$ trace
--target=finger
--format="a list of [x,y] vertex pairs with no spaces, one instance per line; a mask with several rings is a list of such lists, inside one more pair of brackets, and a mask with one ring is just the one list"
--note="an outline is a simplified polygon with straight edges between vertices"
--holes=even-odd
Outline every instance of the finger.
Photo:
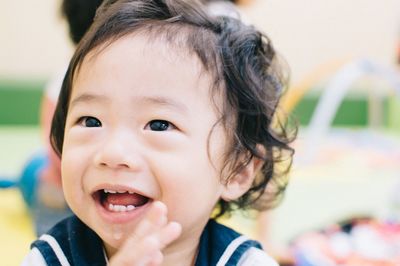
[[135,242],[130,240],[124,243],[120,250],[114,256],[110,262],[110,265],[117,266],[122,266],[126,265],[135,266],[141,265],[152,266],[161,265],[163,258],[162,250],[173,241],[178,238],[181,233],[181,225],[175,222],[171,222],[162,228],[143,238],[144,239],[139,239]]
[[132,241],[142,238],[151,234],[167,224],[167,210],[166,205],[159,201],[156,201],[152,203],[142,219],[133,230],[131,234],[128,237],[128,241],[130,241],[129,239],[133,239]]
[[147,266],[158,266],[162,264],[164,257],[161,251],[158,251],[151,255],[151,257],[149,261],[146,265]]
[[147,216],[148,219],[155,225],[162,226],[166,224],[167,222],[167,208],[165,204],[160,201],[156,201],[152,203],[152,207]]
[[182,229],[181,225],[179,223],[175,222],[169,222],[166,226],[161,229],[158,234],[158,237],[160,241],[160,249],[162,250],[168,245],[178,238],[180,236]]
[[171,222],[167,223],[167,208],[162,202],[154,202],[146,214],[143,219],[125,241],[118,252],[115,254],[109,264],[117,266],[124,265],[138,266],[161,265],[163,260],[162,251],[165,247],[177,238],[178,238],[181,232],[181,226],[175,222]]
[[167,207],[163,203],[159,201],[154,201],[156,202],[153,202],[145,216],[135,229],[132,235],[133,238],[140,238],[150,234],[167,224]]
[[[143,239],[136,243],[130,243],[131,245],[124,244],[122,248],[111,258],[109,265],[112,266],[141,266],[148,265],[152,263],[157,263],[160,259],[159,255],[160,251],[159,247],[161,242],[154,236],[150,236]],[[152,262],[153,258],[156,261]],[[162,263],[162,256],[161,261]]]
[[155,232],[150,236],[146,237],[144,241],[143,240],[144,244],[141,249],[148,252],[143,252],[149,254],[146,258],[146,256],[143,257],[144,264],[147,266],[158,266],[162,264],[164,257],[162,251],[164,248],[180,236],[181,232],[181,225],[175,222],[171,222],[167,224],[167,225]]

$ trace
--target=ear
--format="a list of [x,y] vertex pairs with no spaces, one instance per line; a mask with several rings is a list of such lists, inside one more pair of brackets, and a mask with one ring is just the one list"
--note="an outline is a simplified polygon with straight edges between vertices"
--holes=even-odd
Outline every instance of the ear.
[[237,173],[229,180],[227,184],[225,184],[223,190],[220,197],[226,201],[234,200],[240,197],[247,192],[250,188],[257,174],[261,168],[263,164],[263,160],[254,157],[241,171]]

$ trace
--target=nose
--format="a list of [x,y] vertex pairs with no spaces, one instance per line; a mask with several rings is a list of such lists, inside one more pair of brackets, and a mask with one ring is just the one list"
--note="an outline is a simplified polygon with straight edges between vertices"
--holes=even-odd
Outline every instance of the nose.
[[141,159],[136,145],[132,145],[133,137],[126,134],[114,132],[112,134],[105,136],[103,141],[99,145],[99,147],[94,157],[94,162],[96,166],[101,167],[107,167],[113,169],[117,169],[136,170],[140,167],[141,163]]

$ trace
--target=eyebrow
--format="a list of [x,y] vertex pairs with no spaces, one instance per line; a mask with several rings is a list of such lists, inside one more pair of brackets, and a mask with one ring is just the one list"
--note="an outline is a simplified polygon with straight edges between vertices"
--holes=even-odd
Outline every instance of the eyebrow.
[[183,112],[187,112],[188,109],[187,106],[173,99],[167,97],[157,96],[145,96],[147,97],[142,97],[138,100],[141,101],[145,104],[153,105],[164,106],[168,108],[174,109],[177,111]]
[[70,108],[80,103],[97,102],[105,102],[109,101],[106,96],[97,94],[92,94],[84,93],[74,98],[70,103]]
[[[183,104],[173,99],[167,97],[157,96],[146,96],[144,97],[134,98],[134,102],[142,102],[143,105],[155,105],[162,106],[173,109],[180,112],[187,112],[188,108]],[[83,93],[72,100],[70,104],[70,108],[80,103],[97,102],[106,102],[111,101],[106,96],[98,94]]]

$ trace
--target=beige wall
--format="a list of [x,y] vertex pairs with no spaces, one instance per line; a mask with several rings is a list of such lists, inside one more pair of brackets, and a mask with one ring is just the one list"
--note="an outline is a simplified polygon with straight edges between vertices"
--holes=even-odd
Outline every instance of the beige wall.
[[60,15],[59,0],[43,0],[37,1],[25,0],[13,1],[1,0],[0,17],[0,77],[22,78],[46,78],[63,65],[61,64],[69,58],[72,48],[66,32],[66,26]]
[[[400,38],[400,0],[334,0],[330,1],[312,0],[254,0],[255,6],[244,8],[244,12],[254,23],[262,28],[270,37],[291,66],[293,82],[296,82],[320,65],[338,59],[359,56],[367,57],[385,64],[393,63],[395,54],[396,43]],[[11,1],[1,0],[0,17],[0,76],[11,77],[33,77],[46,78],[63,64],[71,54],[71,45],[68,39],[64,24],[59,14],[59,0],[45,0],[35,1],[27,0]]]
[[356,57],[367,57],[385,64],[393,64],[397,42],[400,40],[400,0],[394,0],[330,0],[254,0],[258,7],[245,9],[246,13],[271,37],[277,49],[281,51],[291,67],[293,82],[297,81],[322,64],[342,59]]

